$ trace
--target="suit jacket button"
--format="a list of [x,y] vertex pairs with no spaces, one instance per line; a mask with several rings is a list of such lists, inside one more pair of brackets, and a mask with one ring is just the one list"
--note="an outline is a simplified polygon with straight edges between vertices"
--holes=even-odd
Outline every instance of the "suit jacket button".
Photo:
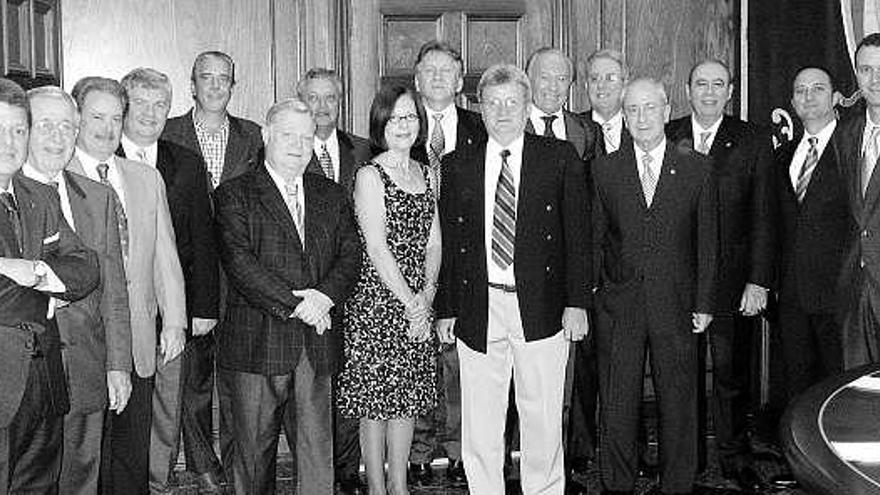
[[546,207],[546,211],[551,212],[553,208],[551,204],[547,204]]
[[550,266],[546,266],[545,269],[546,272],[549,273],[551,272],[551,268]]
[[462,285],[468,285],[469,281],[467,279],[463,279],[462,281]]
[[861,234],[863,238],[864,236],[866,239],[869,235],[868,231],[867,230],[863,230]]
[[863,268],[865,267],[865,263],[863,259],[860,259],[860,267]]
[[462,223],[464,222],[464,218],[461,216],[460,215],[457,219],[457,222],[461,224]]
[[464,247],[461,247],[459,251],[460,251],[461,254],[465,254],[467,251],[468,250]]
[[551,241],[552,240],[552,236],[551,234],[547,234],[546,239],[547,241]]

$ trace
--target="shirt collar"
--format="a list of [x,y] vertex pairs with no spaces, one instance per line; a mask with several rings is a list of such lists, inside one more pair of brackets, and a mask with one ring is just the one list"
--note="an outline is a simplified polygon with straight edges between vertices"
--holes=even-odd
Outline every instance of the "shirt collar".
[[[158,145],[156,141],[147,146],[141,146],[133,141],[123,132],[121,139],[121,144],[127,158],[132,159],[137,159],[137,151],[141,149],[145,150],[148,158],[156,157]],[[149,165],[153,165],[153,163],[146,163]]]
[[[283,177],[266,161],[265,163],[265,167],[276,186],[281,193],[283,198],[285,194],[285,186],[287,183]],[[299,192],[303,190],[302,187],[303,179],[301,174],[296,177],[293,184],[299,188]]]
[[519,162],[519,157],[521,157],[524,144],[524,135],[521,135],[513,141],[508,146],[503,146],[490,136],[487,141],[487,156],[499,156],[502,150],[506,149],[511,152],[511,157],[513,157],[513,162]]
[[691,114],[691,119],[693,131],[696,136],[698,136],[704,132],[710,132],[712,137],[715,135],[720,127],[723,117],[718,118],[717,121],[707,128],[702,127],[696,118],[694,114]]
[[61,184],[64,180],[63,172],[59,171],[55,177],[50,177],[45,173],[40,171],[28,162],[26,162],[22,168],[23,175],[39,182],[46,184],[53,181]]
[[618,110],[612,117],[607,120],[603,120],[601,116],[596,111],[591,112],[593,121],[601,125],[608,123],[615,127],[622,124],[623,117],[622,110]]
[[[667,141],[665,137],[655,148],[647,151],[647,154],[653,159],[652,164],[652,168],[656,168],[659,167],[663,160]],[[646,152],[643,150],[634,142],[633,145],[635,154],[640,164],[643,156]]]
[[[210,132],[206,127],[203,119],[201,119],[198,112],[194,108],[192,112],[194,128],[198,131],[208,133]],[[223,122],[217,132],[227,132],[229,125],[229,118],[228,113],[224,115]]]
[[316,135],[314,139],[315,146],[314,147],[315,150],[320,150],[321,146],[324,145],[328,148],[328,151],[331,150],[334,144],[338,143],[338,138],[336,129],[334,128],[328,136],[326,140],[321,139]]
[[555,116],[560,122],[563,118],[563,113],[561,108],[553,113],[547,113],[537,107],[536,105],[532,104],[531,107],[531,116],[533,120],[539,120],[545,117],[550,116]]
[[821,143],[827,142],[836,128],[837,123],[836,119],[832,119],[830,122],[817,133],[813,135],[809,134],[805,129],[801,142],[806,143],[810,137],[816,137],[818,142]]

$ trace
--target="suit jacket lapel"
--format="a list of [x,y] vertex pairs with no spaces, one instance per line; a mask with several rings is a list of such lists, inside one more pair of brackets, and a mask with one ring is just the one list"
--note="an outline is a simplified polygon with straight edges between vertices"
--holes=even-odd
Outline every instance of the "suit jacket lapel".
[[468,165],[457,167],[462,171],[463,179],[462,198],[470,198],[470,213],[476,226],[475,231],[480,235],[484,235],[485,229],[485,205],[486,201],[485,192],[486,170],[485,171],[486,149],[486,142],[481,142],[477,146],[465,148],[466,152],[472,152],[473,156],[463,157],[462,162]]
[[347,135],[341,130],[337,129],[337,137],[339,153],[339,183],[348,189],[347,185],[351,183],[354,169],[356,165],[353,150],[353,144]]
[[536,134],[534,127],[531,121],[531,118],[527,118],[526,122],[525,131],[526,133],[531,134]]
[[156,167],[162,176],[163,178],[168,177],[168,168],[173,162],[173,158],[169,149],[165,142],[161,140],[157,142],[157,152]]
[[235,117],[228,115],[229,129],[228,138],[225,152],[223,170],[221,176],[221,180],[225,180],[236,172],[233,168],[237,168],[242,161],[242,155],[245,151],[243,141],[242,133],[240,124]]
[[74,222],[73,228],[79,233],[92,232],[95,223],[90,210],[87,204],[88,199],[86,193],[79,184],[79,179],[72,173],[65,170],[64,175],[67,185],[68,199]]
[[[14,178],[14,193],[19,212],[19,216],[22,227],[22,257],[28,259],[35,259],[39,257],[43,239],[41,237],[45,230],[45,220],[44,215],[41,215],[42,210],[38,210],[33,196],[33,192],[24,182],[19,179],[18,173]],[[54,235],[54,232],[47,232],[47,234]]]
[[[792,145],[784,145],[779,154],[779,176],[786,185],[784,186],[786,199],[796,201],[795,191],[791,181],[789,172],[792,160],[797,146],[796,142],[792,142]],[[828,143],[814,171],[814,175],[811,179],[811,184],[815,180],[816,174],[826,157],[830,152],[830,147],[833,146],[833,141]],[[808,195],[810,189],[808,187]]]
[[[619,156],[620,172],[624,188],[629,190],[625,195],[636,195],[643,211],[648,209],[641,182],[638,161],[635,152],[634,147],[631,145],[626,147],[621,146],[615,156]],[[656,188],[655,193],[654,201],[656,201]]]
[[584,127],[573,115],[564,110],[563,114],[566,136],[566,140],[574,145],[579,157],[583,158],[585,151],[585,147],[586,135]]
[[712,145],[709,151],[709,156],[713,157],[717,157],[720,153],[731,145],[733,136],[730,128],[729,117],[725,115],[722,118],[721,123],[713,141]]
[[[667,140],[663,163],[661,164],[660,171],[657,178],[657,182],[651,204],[650,209],[655,209],[661,204],[666,195],[667,190],[675,191],[676,187],[671,183],[675,180],[676,171],[675,169],[676,165],[674,158],[674,147],[676,146],[672,141]],[[642,192],[643,203],[647,204],[644,200],[644,193]],[[639,184],[641,187],[641,182],[639,179]]]
[[314,181],[304,176],[303,179],[303,187],[305,196],[304,221],[305,238],[304,255],[308,260],[310,268],[310,273],[317,275],[317,267],[312,266],[315,260],[314,256],[327,246],[322,245],[319,241],[325,237],[322,231],[322,223],[316,219],[324,218],[330,208],[325,196],[320,194]]
[[456,143],[456,148],[459,149],[466,145],[472,145],[477,137],[480,133],[479,129],[474,128],[473,124],[465,110],[459,107],[456,107],[457,116]]
[[[280,226],[282,231],[291,238],[297,249],[302,249],[302,244],[294,221],[280,192],[263,164],[257,176],[256,185],[258,190],[261,203],[275,221]],[[306,211],[304,218],[308,215]]]

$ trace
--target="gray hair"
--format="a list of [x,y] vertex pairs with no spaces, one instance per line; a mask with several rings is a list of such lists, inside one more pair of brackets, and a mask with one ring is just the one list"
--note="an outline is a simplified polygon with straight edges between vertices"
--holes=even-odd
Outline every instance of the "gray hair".
[[157,90],[164,91],[167,96],[170,103],[172,96],[172,85],[167,75],[154,69],[141,67],[131,71],[123,77],[120,81],[127,94],[134,89],[140,87],[150,90]]
[[270,107],[266,113],[265,122],[267,127],[271,127],[274,121],[281,112],[290,111],[300,114],[308,115],[309,117],[313,117],[311,109],[307,104],[297,97],[291,97],[277,102]]
[[553,47],[542,47],[532,53],[529,57],[526,66],[526,72],[530,77],[532,74],[533,66],[536,60],[541,56],[547,54],[551,54],[556,55],[564,59],[567,63],[570,77],[571,77],[573,82],[576,77],[576,72],[574,69],[574,64],[571,58],[560,49]]
[[36,87],[27,91],[27,99],[31,104],[35,98],[50,98],[63,101],[69,106],[78,118],[79,113],[76,102],[71,95],[58,86],[44,86]]
[[656,91],[660,93],[662,99],[662,103],[667,106],[668,102],[668,98],[665,86],[663,83],[655,79],[648,77],[641,77],[628,82],[624,87],[622,93],[621,100],[624,101],[634,85],[641,84],[646,84]]
[[333,83],[335,86],[338,96],[342,96],[343,92],[343,84],[341,79],[335,70],[324,68],[311,68],[306,73],[298,82],[296,86],[296,92],[300,99],[304,99],[304,94],[307,83],[312,80],[327,80]]
[[602,49],[594,52],[587,57],[586,64],[587,70],[589,73],[589,68],[597,59],[607,59],[616,62],[620,67],[622,76],[624,81],[628,80],[629,76],[629,70],[622,53],[616,50],[610,49]]
[[513,65],[509,64],[496,64],[488,68],[483,74],[477,86],[477,96],[482,101],[485,88],[491,86],[497,86],[509,83],[514,83],[519,85],[525,91],[525,101],[531,101],[531,87],[529,79],[525,72]]

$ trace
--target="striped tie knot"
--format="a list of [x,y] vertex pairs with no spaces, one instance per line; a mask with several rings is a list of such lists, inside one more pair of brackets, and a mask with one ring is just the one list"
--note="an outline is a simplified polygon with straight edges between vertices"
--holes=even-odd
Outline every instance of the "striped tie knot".
[[513,181],[513,177],[508,160],[512,153],[507,149],[500,151],[501,165],[496,190],[493,217],[493,223],[491,249],[492,261],[503,270],[507,269],[513,263],[514,255],[516,224],[516,192]]

